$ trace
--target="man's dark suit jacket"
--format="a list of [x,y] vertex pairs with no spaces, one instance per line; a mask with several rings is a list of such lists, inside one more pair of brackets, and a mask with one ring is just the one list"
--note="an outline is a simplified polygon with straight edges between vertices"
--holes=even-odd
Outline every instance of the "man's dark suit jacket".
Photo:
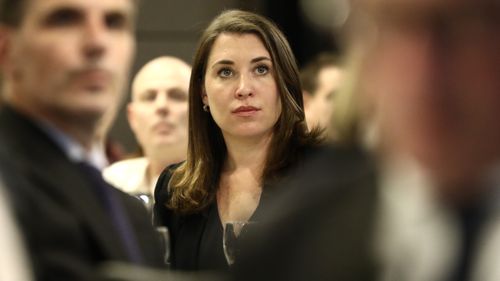
[[291,176],[286,184],[277,189],[283,192],[273,198],[275,199],[263,213],[262,224],[258,233],[254,233],[246,243],[241,257],[236,259],[234,279],[240,281],[254,280],[293,281],[340,280],[345,281],[376,280],[377,268],[372,251],[372,242],[377,201],[376,170],[373,161],[360,150],[350,149],[328,148],[319,152]]
[[[94,192],[89,179],[75,163],[71,162],[60,148],[41,130],[30,120],[9,107],[5,106],[0,110],[0,144],[3,148],[0,156],[3,162],[9,161],[9,172],[4,176],[5,184],[12,194],[13,207],[18,218],[21,230],[24,234],[29,254],[32,260],[33,269],[37,280],[98,280],[96,274],[101,263],[108,261],[120,261],[127,262],[127,256],[109,216]],[[121,201],[128,215],[143,255],[145,266],[161,266],[162,258],[158,239],[145,209],[138,200],[116,189],[114,191]]]

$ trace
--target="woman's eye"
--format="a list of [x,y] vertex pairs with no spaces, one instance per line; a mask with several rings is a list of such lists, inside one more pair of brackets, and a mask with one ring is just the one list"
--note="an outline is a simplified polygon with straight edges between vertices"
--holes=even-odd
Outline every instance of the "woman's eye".
[[260,65],[262,66],[258,66],[255,71],[256,71],[257,74],[262,75],[267,74],[269,70],[269,67],[264,65]]
[[223,78],[231,77],[233,73],[230,69],[225,68],[220,70],[219,69],[218,75]]

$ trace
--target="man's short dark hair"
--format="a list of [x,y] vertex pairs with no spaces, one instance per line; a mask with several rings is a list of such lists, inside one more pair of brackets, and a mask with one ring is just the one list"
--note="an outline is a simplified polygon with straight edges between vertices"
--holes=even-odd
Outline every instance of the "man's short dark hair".
[[18,27],[21,23],[25,8],[26,5],[29,0],[0,0],[0,23],[6,25],[14,27]]
[[[2,24],[13,27],[20,27],[25,11],[27,5],[29,0],[0,0],[0,24]],[[140,0],[131,0],[137,6]]]
[[301,69],[300,73],[300,77],[303,90],[308,92],[309,94],[314,95],[318,87],[318,75],[321,70],[326,67],[334,66],[338,66],[339,63],[338,58],[336,55],[329,53],[321,53],[316,56],[313,60],[307,63],[305,67]]

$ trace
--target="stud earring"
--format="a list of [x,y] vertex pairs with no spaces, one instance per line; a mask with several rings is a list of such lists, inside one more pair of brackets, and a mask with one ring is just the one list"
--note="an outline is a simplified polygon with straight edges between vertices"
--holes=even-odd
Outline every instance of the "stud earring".
[[203,110],[206,112],[209,112],[210,110],[209,105],[208,104],[204,104],[203,106]]

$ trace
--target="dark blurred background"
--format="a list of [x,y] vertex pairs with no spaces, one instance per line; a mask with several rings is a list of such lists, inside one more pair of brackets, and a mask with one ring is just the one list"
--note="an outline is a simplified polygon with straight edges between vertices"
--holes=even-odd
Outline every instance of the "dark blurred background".
[[[332,0],[193,0],[141,0],[137,34],[138,43],[137,56],[131,74],[131,78],[142,65],[153,58],[162,55],[171,55],[179,57],[191,63],[194,50],[201,31],[215,15],[226,9],[237,8],[256,12],[270,18],[280,27],[287,37],[298,61],[300,67],[318,53],[324,51],[338,52],[338,42],[332,32],[328,21],[331,17]],[[110,133],[110,139],[121,144],[127,153],[137,150],[137,144],[129,127],[126,118],[125,107],[130,95],[128,86],[127,91],[127,98]]]

